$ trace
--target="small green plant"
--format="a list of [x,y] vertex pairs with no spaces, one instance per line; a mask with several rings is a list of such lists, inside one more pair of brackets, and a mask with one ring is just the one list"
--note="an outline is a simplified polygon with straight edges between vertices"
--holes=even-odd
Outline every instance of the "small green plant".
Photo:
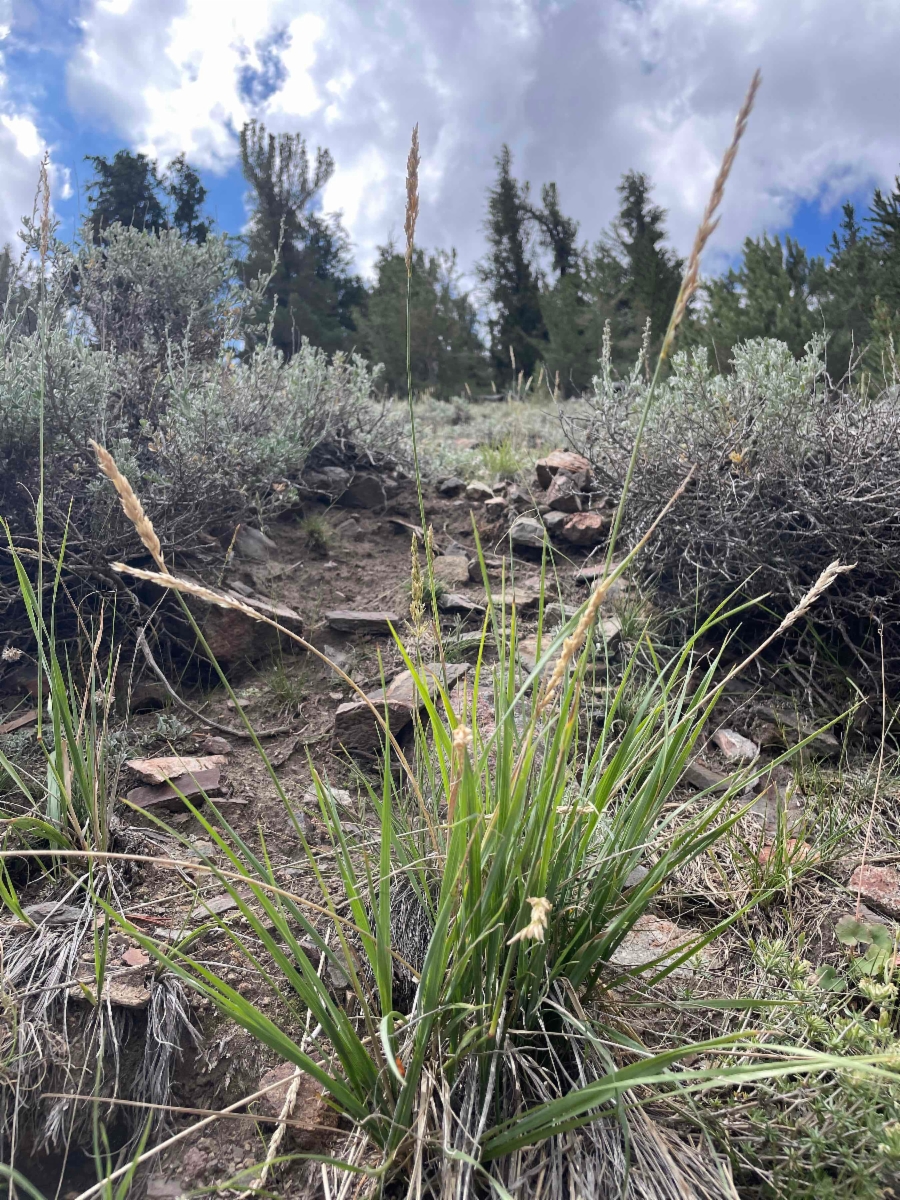
[[310,548],[317,552],[325,552],[331,544],[333,537],[331,528],[327,520],[321,513],[308,513],[303,516],[299,523],[298,527]]
[[479,454],[485,471],[491,476],[502,481],[511,481],[516,479],[523,465],[522,457],[509,437],[479,448]]

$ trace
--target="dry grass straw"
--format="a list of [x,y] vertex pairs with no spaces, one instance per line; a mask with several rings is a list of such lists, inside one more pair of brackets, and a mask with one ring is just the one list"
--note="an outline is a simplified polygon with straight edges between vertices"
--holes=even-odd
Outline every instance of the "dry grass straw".
[[670,351],[676,332],[682,321],[689,302],[698,287],[700,260],[705,247],[718,224],[716,213],[724,196],[724,190],[750,117],[761,81],[761,75],[758,69],[754,74],[736,121],[732,140],[723,158],[706,208],[695,238],[660,354],[661,359],[665,359]]
[[100,468],[114,486],[120,498],[124,512],[133,525],[142,542],[153,558],[161,572],[166,572],[160,541],[150,520],[146,515],[140,502],[127,479],[119,470],[111,454],[95,441],[91,439],[90,444],[97,457]]

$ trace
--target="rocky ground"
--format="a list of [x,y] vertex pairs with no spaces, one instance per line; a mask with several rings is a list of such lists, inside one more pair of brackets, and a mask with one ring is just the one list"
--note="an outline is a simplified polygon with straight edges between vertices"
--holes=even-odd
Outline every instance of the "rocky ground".
[[[865,811],[872,794],[867,760],[854,766],[835,730],[818,734],[795,761],[763,775],[744,798],[752,806],[736,839],[667,890],[614,960],[624,968],[646,962],[702,926],[715,923],[746,894],[747,870],[782,880],[784,903],[772,913],[747,919],[702,959],[683,967],[679,982],[694,990],[740,986],[749,942],[762,928],[802,938],[803,952],[815,966],[841,961],[844,951],[833,929],[842,916],[889,923],[900,915],[892,784],[876,798],[877,817],[862,867]],[[205,791],[239,835],[256,846],[263,836],[276,873],[298,895],[320,896],[297,833],[224,688],[185,690],[191,711],[174,702],[159,679],[145,669],[123,681],[122,742],[127,747],[116,790],[146,815],[117,806],[121,845],[150,858],[179,859],[180,868],[140,862],[127,874],[125,915],[141,930],[172,943],[200,930],[192,950],[279,1021],[296,1022],[289,1006],[268,991],[223,930],[207,925],[212,913],[240,932],[245,923],[237,904],[201,869],[191,870],[192,855],[225,864],[202,824],[185,809],[168,780],[189,794]],[[407,481],[373,476],[347,490],[339,477],[312,479],[305,507],[264,531],[242,528],[223,551],[222,587],[293,627],[365,692],[388,703],[394,733],[401,737],[413,718],[413,695],[389,626],[408,636],[412,542],[419,524],[415,488]],[[589,593],[612,518],[609,498],[593,492],[588,463],[562,450],[540,460],[531,481],[497,486],[448,476],[427,493],[427,515],[434,532],[435,572],[449,677],[463,678],[478,654],[487,603],[476,534],[494,601],[515,602],[521,625],[523,666],[534,665],[542,548],[551,539],[544,630],[556,628]],[[318,817],[311,768],[346,792],[347,829],[364,833],[369,821],[357,774],[371,769],[380,743],[369,709],[325,662],[236,613],[209,610],[204,628],[263,744],[326,880],[334,876],[333,854]],[[147,1196],[160,1198],[219,1184],[264,1157],[275,1125],[264,1121],[288,1110],[292,1121],[283,1149],[326,1151],[340,1141],[332,1115],[306,1080],[288,1093],[292,1071],[201,1001],[191,1009],[199,1040],[184,1035],[170,1102],[184,1110],[217,1110],[274,1084],[253,1107],[258,1117],[215,1120],[153,1160],[143,1175]],[[684,798],[719,788],[727,772],[772,760],[830,714],[803,712],[765,688],[746,685],[727,694],[683,783]],[[145,1038],[153,985],[153,963],[133,938],[112,934],[105,996],[117,1011],[123,1044]],[[0,748],[13,755],[34,735],[27,653],[0,676]],[[82,1151],[42,1153],[25,1134],[16,1165],[46,1191],[62,1179],[61,1196],[76,1196],[95,1179]],[[620,588],[604,611],[602,631],[610,662],[641,631],[653,608],[633,584]],[[52,932],[69,920],[63,899],[70,884],[32,874],[19,895],[33,919]],[[90,1003],[94,954],[89,945],[67,988],[70,1009]],[[309,1194],[313,1169],[296,1165],[278,1178],[278,1195]],[[8,915],[0,927],[6,957],[24,929]],[[175,1132],[194,1126],[200,1115],[175,1111],[168,1121]],[[69,1087],[90,1090],[82,1074],[69,1071]]]

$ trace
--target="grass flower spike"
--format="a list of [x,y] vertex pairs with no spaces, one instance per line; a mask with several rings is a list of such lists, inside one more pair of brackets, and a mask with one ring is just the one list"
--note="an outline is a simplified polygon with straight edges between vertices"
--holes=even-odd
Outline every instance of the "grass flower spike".
[[548,921],[548,916],[554,906],[544,897],[526,897],[527,903],[531,904],[531,918],[529,923],[521,930],[507,941],[510,945],[516,942],[526,940],[533,940],[543,942]]

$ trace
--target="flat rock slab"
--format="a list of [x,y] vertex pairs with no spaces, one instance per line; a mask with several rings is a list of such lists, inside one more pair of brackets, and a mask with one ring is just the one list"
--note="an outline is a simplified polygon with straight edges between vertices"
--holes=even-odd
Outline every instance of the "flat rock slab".
[[892,866],[863,865],[856,868],[850,878],[848,888],[853,895],[859,894],[865,903],[873,906],[894,918],[900,918],[900,870]]
[[184,774],[162,784],[141,786],[133,789],[126,794],[128,801],[138,807],[146,809],[157,806],[178,808],[183,797],[188,798],[203,794],[212,795],[220,788],[220,772],[218,768],[213,769]]
[[[628,969],[643,967],[665,955],[673,958],[692,941],[696,934],[668,920],[644,913],[636,922],[609,960],[611,965]],[[707,946],[696,952],[691,958],[671,972],[672,977],[683,977],[693,975],[698,968],[709,965],[712,956]]]
[[402,619],[399,614],[389,611],[376,611],[341,609],[325,613],[326,621],[332,629],[341,632],[352,633],[356,632],[365,633],[388,634],[390,625],[398,625]]
[[221,753],[197,757],[181,756],[135,759],[127,760],[125,765],[148,782],[155,783],[163,783],[187,774],[210,771],[225,764],[226,758]]
[[700,791],[724,791],[729,785],[728,777],[698,761],[695,760],[687,764],[682,776],[683,781]]
[[441,611],[472,614],[484,614],[485,606],[477,600],[465,594],[457,592],[445,592],[437,598],[438,607]]
[[[146,1008],[150,1001],[150,991],[147,980],[148,967],[139,966],[117,971],[108,969],[102,986],[101,999],[108,1000],[113,1006],[135,1010]],[[93,969],[84,964],[84,971],[79,970],[76,976],[76,982],[67,989],[69,999],[96,1002],[96,978]]]
[[[373,711],[373,706],[380,716],[387,720],[391,733],[395,736],[407,727],[424,702],[411,672],[407,670],[401,673],[385,688],[366,693],[371,704],[361,698],[343,703],[336,709],[334,721],[334,740],[347,751],[370,752],[378,748],[384,736],[382,727]],[[421,673],[427,682],[429,695],[433,697],[437,692],[439,685],[448,689],[469,670],[468,664],[451,664],[429,663],[423,667]]]
[[0,735],[8,734],[31,724],[36,723],[39,714],[37,709],[32,709],[19,716],[11,719],[0,725]]
[[521,612],[527,612],[538,608],[540,596],[538,590],[519,586],[492,593],[489,598],[491,603],[496,607],[509,607],[514,606]]

